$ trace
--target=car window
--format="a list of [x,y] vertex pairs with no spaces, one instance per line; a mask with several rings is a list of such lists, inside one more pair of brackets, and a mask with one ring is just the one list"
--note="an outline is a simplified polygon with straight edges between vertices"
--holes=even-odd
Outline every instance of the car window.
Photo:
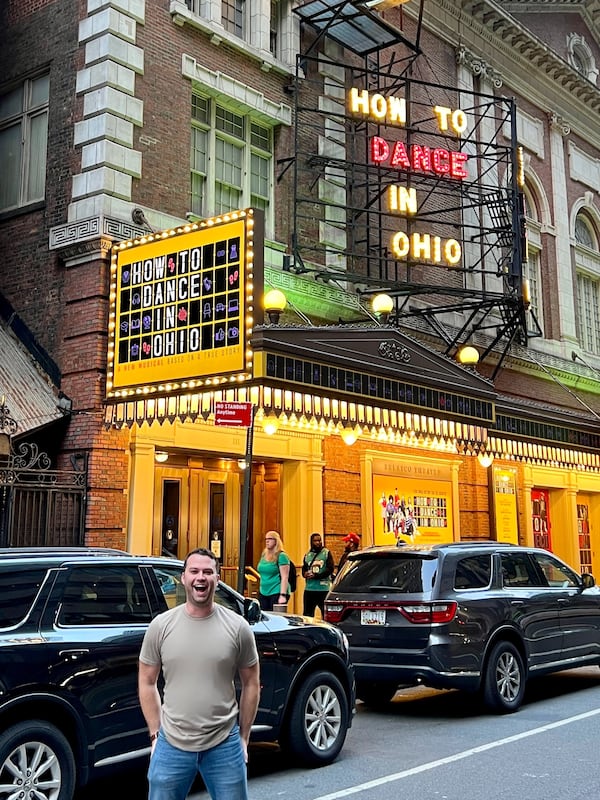
[[185,590],[181,580],[182,569],[178,568],[161,565],[154,565],[153,563],[152,567],[157,578],[162,592],[168,608],[172,608],[185,602]]
[[403,557],[395,556],[390,558],[381,557],[353,560],[347,568],[340,576],[335,586],[336,592],[349,593],[376,591],[379,587],[402,593],[413,593],[430,592],[434,583],[438,564],[437,559],[425,559],[418,557]]
[[454,586],[456,590],[473,589],[479,589],[488,587],[491,581],[492,565],[491,553],[468,556],[463,558],[458,561],[456,566]]
[[58,624],[65,625],[124,624],[150,622],[151,612],[147,596],[137,567],[90,566],[74,568],[69,572],[58,617]]
[[[168,607],[171,608],[177,605],[180,605],[186,601],[185,589],[181,580],[181,569],[175,569],[171,567],[160,565],[152,565],[160,585]],[[235,596],[228,592],[221,583],[217,588],[215,595],[215,602],[229,608],[237,613],[240,613],[239,604]]]
[[509,587],[526,587],[547,586],[538,573],[528,553],[503,553],[501,556],[501,563],[503,582],[504,586]]
[[537,563],[546,579],[547,582],[550,587],[558,587],[562,588],[573,587],[577,587],[580,585],[578,576],[575,572],[554,558],[550,555],[535,553],[533,557]]
[[47,573],[46,568],[17,570],[11,566],[10,570],[0,572],[0,627],[5,628],[14,626],[25,618],[35,599]]

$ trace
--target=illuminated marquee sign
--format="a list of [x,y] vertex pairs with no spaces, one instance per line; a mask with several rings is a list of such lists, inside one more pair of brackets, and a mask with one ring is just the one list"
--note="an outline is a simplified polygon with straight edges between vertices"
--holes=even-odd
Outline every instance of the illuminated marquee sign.
[[119,397],[169,391],[178,388],[192,388],[220,381],[243,379],[252,367],[251,354],[245,345],[252,326],[252,291],[254,236],[254,211],[249,209],[169,231],[149,235],[140,240],[120,243],[113,248],[111,271],[111,296],[107,388],[107,397]]
[[[418,144],[407,145],[402,141],[391,141],[375,134],[369,141],[370,162],[375,165],[389,167],[412,174],[430,175],[440,178],[461,181],[468,177],[467,165],[468,157],[467,153],[457,150]],[[436,264],[455,266],[460,264],[462,256],[461,244],[455,239],[446,239],[427,233],[407,233],[399,231],[391,235],[390,250],[397,260],[410,258]],[[348,101],[351,114],[390,126],[406,126],[408,117],[406,99],[377,93],[373,94],[353,87],[350,91]],[[402,185],[392,185],[387,188],[388,208],[391,214],[414,215],[419,211],[415,188]],[[460,135],[467,129],[467,116],[463,110],[437,105],[430,109],[440,133]]]

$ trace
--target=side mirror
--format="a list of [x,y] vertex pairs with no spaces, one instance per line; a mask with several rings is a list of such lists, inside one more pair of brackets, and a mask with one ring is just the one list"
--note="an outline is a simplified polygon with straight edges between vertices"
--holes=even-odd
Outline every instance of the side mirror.
[[582,586],[584,590],[594,587],[596,583],[593,575],[589,573],[583,573],[581,577],[582,581]]
[[262,614],[259,602],[253,598],[244,598],[244,618],[248,621],[249,625],[260,621]]

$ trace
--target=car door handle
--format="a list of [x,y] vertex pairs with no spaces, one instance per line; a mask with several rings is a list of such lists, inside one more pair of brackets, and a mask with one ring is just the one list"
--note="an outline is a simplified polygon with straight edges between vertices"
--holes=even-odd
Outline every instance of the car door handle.
[[558,604],[561,605],[565,605],[569,603],[569,598],[564,598],[558,598]]
[[59,651],[59,656],[67,660],[75,660],[79,657],[89,655],[90,651],[89,649],[81,648],[79,649],[75,649],[63,650]]
[[520,599],[512,599],[511,601],[511,605],[516,606],[520,606],[524,605],[524,601]]

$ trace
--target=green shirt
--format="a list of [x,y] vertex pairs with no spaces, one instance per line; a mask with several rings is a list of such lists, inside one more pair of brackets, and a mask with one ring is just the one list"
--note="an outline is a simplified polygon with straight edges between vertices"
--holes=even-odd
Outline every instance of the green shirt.
[[309,577],[306,578],[306,591],[328,592],[331,588],[332,584],[328,567],[329,550],[323,547],[320,552],[316,553],[312,550],[307,553],[304,559],[304,563],[309,569]]
[[[279,565],[285,565],[290,563],[289,557],[284,552],[280,552],[278,562],[273,561],[269,561],[261,557],[257,567],[260,576],[259,593],[265,596],[276,595],[280,595],[281,579]],[[289,583],[287,589],[287,593],[290,594]]]

